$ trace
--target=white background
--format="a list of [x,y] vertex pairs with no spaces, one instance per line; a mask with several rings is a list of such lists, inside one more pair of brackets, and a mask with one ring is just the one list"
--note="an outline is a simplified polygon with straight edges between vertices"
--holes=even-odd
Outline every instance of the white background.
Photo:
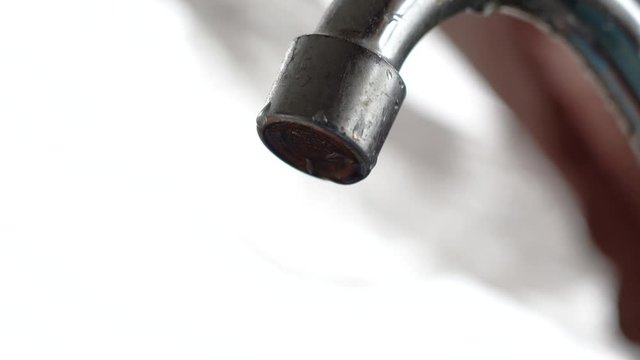
[[348,187],[321,182],[294,171],[267,152],[256,136],[255,119],[291,39],[312,30],[327,2],[308,0],[59,0],[0,1],[0,359],[625,359],[632,357],[616,332],[612,281],[606,266],[587,241],[584,225],[567,190],[505,109],[437,32],[420,44],[402,71],[410,93],[376,168],[366,182]]

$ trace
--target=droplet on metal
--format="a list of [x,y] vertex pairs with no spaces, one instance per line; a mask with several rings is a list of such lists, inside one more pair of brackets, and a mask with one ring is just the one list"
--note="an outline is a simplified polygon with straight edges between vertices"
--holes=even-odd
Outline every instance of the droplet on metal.
[[364,133],[365,128],[365,124],[364,121],[361,121],[357,123],[352,132],[352,138],[355,140],[360,140],[362,137]]
[[325,124],[329,122],[328,119],[325,114],[321,111],[317,112],[312,118],[312,120],[318,123]]

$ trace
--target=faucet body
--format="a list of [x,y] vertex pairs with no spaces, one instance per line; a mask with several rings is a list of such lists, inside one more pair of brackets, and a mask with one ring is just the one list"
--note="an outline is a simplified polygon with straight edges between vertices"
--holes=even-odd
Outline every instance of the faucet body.
[[296,168],[311,175],[343,184],[349,184],[362,180],[370,173],[405,96],[405,87],[398,71],[416,43],[430,30],[445,20],[464,11],[487,13],[499,9],[511,14],[534,20],[560,37],[577,52],[592,71],[616,110],[624,131],[628,134],[636,154],[640,157],[640,2],[636,0],[336,0],[329,7],[315,33],[299,37],[291,47],[265,107],[258,117],[258,132],[265,145],[278,156]]

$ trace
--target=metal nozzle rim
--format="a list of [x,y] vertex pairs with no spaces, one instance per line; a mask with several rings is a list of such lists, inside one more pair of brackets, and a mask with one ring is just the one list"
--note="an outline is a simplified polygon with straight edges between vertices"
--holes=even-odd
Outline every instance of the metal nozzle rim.
[[366,159],[357,146],[338,134],[320,126],[316,126],[311,120],[299,116],[274,114],[262,117],[258,130],[259,135],[263,143],[273,154],[293,167],[312,176],[345,185],[357,183],[369,175],[371,167]]

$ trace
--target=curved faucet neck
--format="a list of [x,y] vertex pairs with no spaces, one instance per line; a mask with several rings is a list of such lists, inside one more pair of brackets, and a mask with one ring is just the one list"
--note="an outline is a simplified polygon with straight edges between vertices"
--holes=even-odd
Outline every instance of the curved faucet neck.
[[613,102],[623,121],[623,129],[630,134],[634,149],[640,158],[640,2],[636,0],[335,0],[327,10],[316,32],[355,43],[377,54],[397,69],[401,67],[408,55],[420,39],[430,30],[448,18],[467,10],[487,14],[498,8],[513,10],[546,26],[562,38],[581,55]]
[[447,18],[467,9],[482,9],[494,0],[337,0],[330,5],[315,33],[332,36],[350,41],[366,48],[381,56],[396,68],[400,68],[404,61],[418,41],[429,31]]

